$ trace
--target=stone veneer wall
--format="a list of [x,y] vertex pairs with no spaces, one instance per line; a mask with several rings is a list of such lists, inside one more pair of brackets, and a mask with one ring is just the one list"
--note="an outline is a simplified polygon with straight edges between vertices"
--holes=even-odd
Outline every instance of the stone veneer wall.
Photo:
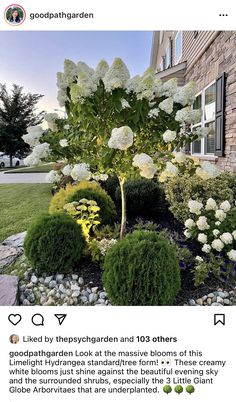
[[218,157],[215,162],[221,169],[234,172],[236,173],[236,31],[221,31],[216,38],[207,49],[201,57],[186,74],[186,82],[193,79],[196,83],[198,92],[199,91],[216,79],[220,75],[224,72],[226,73],[226,96],[225,117],[226,121],[225,132],[226,137],[225,148],[225,157]]

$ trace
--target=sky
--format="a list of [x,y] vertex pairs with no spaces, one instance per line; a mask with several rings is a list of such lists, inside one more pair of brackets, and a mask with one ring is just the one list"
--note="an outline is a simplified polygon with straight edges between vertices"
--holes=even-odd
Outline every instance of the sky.
[[57,94],[56,79],[56,73],[63,70],[63,63],[65,58],[70,59],[77,63],[80,60],[85,62],[94,68],[100,60],[105,58],[110,65],[115,57],[121,57],[127,65],[130,71],[131,75],[141,74],[149,65],[151,50],[152,32],[138,31],[139,32],[131,31],[127,32],[121,31],[95,31],[83,32],[79,31],[67,32],[63,31],[59,32],[11,32],[0,32],[0,83],[6,83],[8,90],[10,90],[13,83],[17,84],[24,87],[24,92],[43,94],[44,96],[38,105],[40,110],[51,112],[56,108],[60,108],[56,99]]

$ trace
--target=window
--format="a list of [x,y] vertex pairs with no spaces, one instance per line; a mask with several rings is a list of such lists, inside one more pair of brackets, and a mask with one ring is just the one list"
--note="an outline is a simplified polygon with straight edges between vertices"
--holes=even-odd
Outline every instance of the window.
[[162,71],[165,70],[165,56],[163,56],[161,60],[160,66],[160,70]]
[[165,63],[166,64],[165,67],[166,69],[170,67],[171,67],[171,43],[169,39],[169,44],[166,50]]
[[195,109],[201,109],[202,112],[201,119],[198,123],[193,126],[193,132],[199,127],[204,127],[208,129],[208,133],[206,137],[200,139],[193,142],[191,148],[191,153],[198,155],[214,155],[215,145],[215,115],[216,93],[216,86],[215,81],[205,88],[201,93],[197,94],[193,107]]
[[176,36],[175,39],[175,64],[178,64],[180,60],[182,57],[182,31],[179,31]]

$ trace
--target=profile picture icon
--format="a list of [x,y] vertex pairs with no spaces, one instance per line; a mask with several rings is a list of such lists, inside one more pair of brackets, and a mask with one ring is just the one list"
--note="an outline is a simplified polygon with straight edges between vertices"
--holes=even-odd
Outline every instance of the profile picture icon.
[[25,11],[23,7],[17,4],[12,4],[5,9],[5,19],[7,22],[8,23],[13,26],[18,26],[22,24],[24,22],[26,15]]
[[10,342],[13,344],[17,344],[19,341],[19,336],[15,334],[12,334],[9,338]]

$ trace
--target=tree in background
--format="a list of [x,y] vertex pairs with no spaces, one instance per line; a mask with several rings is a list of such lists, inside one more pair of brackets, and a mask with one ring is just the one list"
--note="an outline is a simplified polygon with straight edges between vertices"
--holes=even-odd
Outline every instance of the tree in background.
[[45,112],[36,113],[36,106],[38,102],[43,96],[43,95],[29,93],[25,94],[23,92],[23,87],[14,84],[11,93],[8,93],[5,85],[0,84],[0,150],[10,156],[10,163],[12,167],[12,156],[17,153],[23,154],[24,152],[29,151],[29,145],[25,143],[22,137],[26,133],[29,126],[34,126],[40,124],[43,120],[43,113]]

